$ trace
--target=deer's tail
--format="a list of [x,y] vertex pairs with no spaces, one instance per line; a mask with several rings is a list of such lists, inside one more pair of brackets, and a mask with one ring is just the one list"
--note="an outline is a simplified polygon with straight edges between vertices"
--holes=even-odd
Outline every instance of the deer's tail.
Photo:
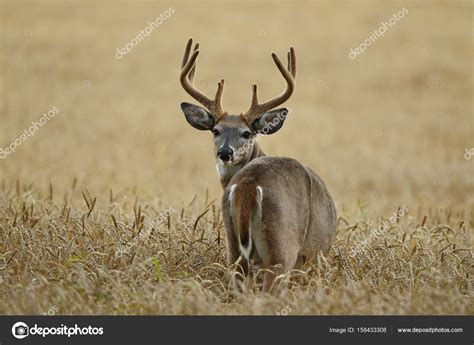
[[252,229],[261,224],[262,212],[263,188],[257,185],[250,179],[243,179],[230,187],[230,210],[233,224],[238,235],[240,252],[248,260],[251,254],[252,246]]

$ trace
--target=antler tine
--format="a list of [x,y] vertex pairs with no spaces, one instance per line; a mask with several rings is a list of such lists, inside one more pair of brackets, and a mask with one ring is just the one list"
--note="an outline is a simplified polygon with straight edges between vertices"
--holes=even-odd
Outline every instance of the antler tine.
[[190,37],[187,43],[182,61],[181,68],[185,68],[184,67],[187,63],[189,59],[189,56],[191,49],[193,41],[192,37],[191,39]]
[[287,54],[287,68],[291,73],[291,56],[289,51]]
[[193,41],[191,37],[187,43],[182,63],[182,68],[180,76],[180,82],[187,93],[207,108],[216,119],[223,115],[224,113],[221,106],[221,101],[224,85],[224,80],[222,79],[218,84],[218,88],[216,94],[215,99],[211,100],[192,85],[194,74],[196,67],[196,61],[200,51],[198,50],[199,46],[197,42],[191,55],[191,49]]
[[[193,82],[193,80],[196,68],[196,64],[194,64],[194,65],[190,72],[188,77],[191,83]],[[196,43],[193,52],[198,50],[199,48],[199,43]]]
[[288,69],[291,73],[294,79],[296,78],[296,59],[295,52],[293,47],[290,47],[290,51],[288,53]]
[[221,102],[224,86],[224,79],[221,79],[220,83],[219,81],[218,84],[218,88],[216,92],[215,99],[216,105],[220,107],[221,107]]
[[253,107],[254,108],[258,106],[258,97],[257,88],[257,84],[252,84],[252,96],[251,107]]
[[294,49],[291,47],[287,55],[288,60],[286,69],[281,61],[275,53],[272,53],[272,57],[276,65],[286,82],[286,89],[282,94],[261,104],[258,103],[257,87],[256,83],[252,85],[252,101],[249,110],[244,115],[245,118],[252,120],[267,111],[272,109],[288,100],[291,96],[294,90],[296,73],[296,58]]
[[[189,59],[189,55],[190,55],[193,42],[193,40],[194,39],[190,38],[187,43],[185,50],[181,66],[183,69]],[[196,66],[194,65],[189,73],[188,78],[191,83],[193,82],[193,79],[195,71]],[[196,43],[194,49],[193,48],[193,53],[198,50],[199,46],[199,43]]]

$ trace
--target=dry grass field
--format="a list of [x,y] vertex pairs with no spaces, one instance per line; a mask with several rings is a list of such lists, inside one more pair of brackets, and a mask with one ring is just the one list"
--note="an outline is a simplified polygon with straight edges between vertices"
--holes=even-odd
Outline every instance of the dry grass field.
[[[465,160],[465,150],[474,147],[472,1],[231,1],[183,1],[169,2],[133,1],[0,1],[0,150],[8,147],[54,106],[59,112],[5,157],[0,156],[0,314],[473,314],[474,158]],[[285,86],[269,55],[273,50],[282,57],[290,45],[296,48],[298,72],[295,93],[286,106],[292,111],[282,130],[259,143],[267,155],[290,156],[311,167],[323,178],[336,203],[339,218],[336,239],[327,257],[279,278],[280,287],[276,296],[259,296],[257,279],[247,282],[247,292],[233,295],[228,286],[232,268],[226,265],[225,236],[219,206],[222,191],[215,170],[211,134],[194,130],[187,124],[178,104],[190,100],[177,81],[185,41],[192,35],[202,46],[195,83],[208,94],[213,93],[219,78],[225,78],[224,107],[234,114],[248,109],[252,81],[259,84],[261,99],[276,95]],[[349,58],[350,49],[359,46],[379,25],[404,8],[409,12],[354,60]],[[115,53],[169,7],[175,12],[120,60]],[[393,223],[387,220],[403,206],[409,211]]]

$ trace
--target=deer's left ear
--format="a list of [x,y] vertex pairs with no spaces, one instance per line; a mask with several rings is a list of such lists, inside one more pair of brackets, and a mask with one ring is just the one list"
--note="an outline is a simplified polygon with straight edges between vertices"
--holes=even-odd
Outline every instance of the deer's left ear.
[[278,131],[282,126],[289,112],[286,108],[281,108],[272,110],[265,113],[253,121],[252,125],[253,129],[257,132],[264,134],[272,134]]

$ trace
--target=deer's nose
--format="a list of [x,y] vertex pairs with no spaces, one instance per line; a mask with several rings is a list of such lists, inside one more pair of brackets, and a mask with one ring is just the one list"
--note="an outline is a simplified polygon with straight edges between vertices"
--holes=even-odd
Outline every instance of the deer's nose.
[[230,161],[232,158],[233,154],[233,150],[231,148],[227,148],[223,147],[219,149],[217,153],[218,157],[223,161]]

